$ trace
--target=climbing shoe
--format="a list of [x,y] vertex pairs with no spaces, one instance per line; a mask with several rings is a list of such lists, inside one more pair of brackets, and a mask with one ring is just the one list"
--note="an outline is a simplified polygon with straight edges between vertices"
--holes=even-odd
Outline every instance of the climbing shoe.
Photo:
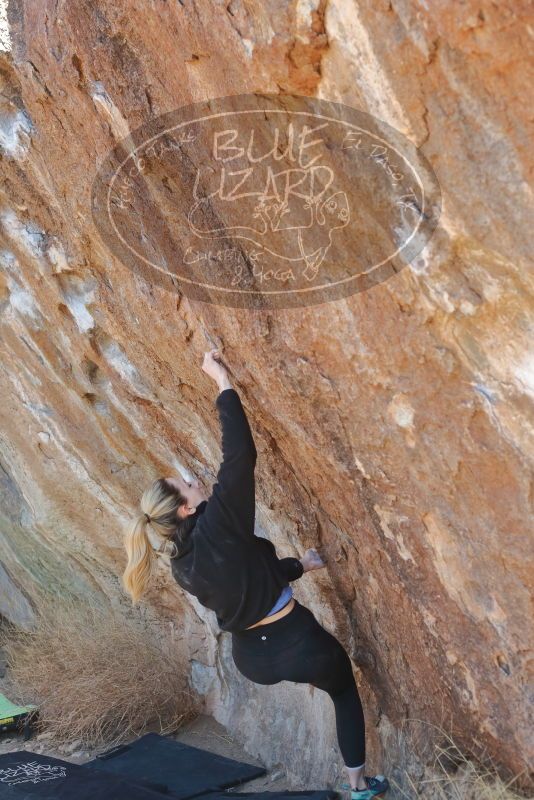
[[341,784],[341,788],[350,789],[351,791],[351,800],[371,800],[376,797],[380,797],[386,792],[389,787],[389,781],[382,775],[377,775],[373,776],[364,776],[364,779],[367,785],[366,789],[357,790],[351,788],[350,784]]

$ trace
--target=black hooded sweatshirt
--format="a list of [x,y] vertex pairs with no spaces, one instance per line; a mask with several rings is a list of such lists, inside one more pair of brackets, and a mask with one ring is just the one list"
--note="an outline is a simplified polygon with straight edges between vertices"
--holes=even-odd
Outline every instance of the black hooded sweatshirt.
[[183,528],[173,536],[179,552],[171,561],[173,576],[181,587],[198,598],[202,605],[214,611],[220,629],[224,631],[240,631],[257,622],[268,614],[285,586],[302,576],[304,569],[299,559],[291,557],[279,559],[272,541],[254,534],[255,512],[255,478],[254,473],[257,454],[252,435],[239,395],[234,388],[226,388],[218,394],[215,403],[218,410],[222,431],[222,460],[210,498],[198,505],[195,513],[185,521],[191,528]]

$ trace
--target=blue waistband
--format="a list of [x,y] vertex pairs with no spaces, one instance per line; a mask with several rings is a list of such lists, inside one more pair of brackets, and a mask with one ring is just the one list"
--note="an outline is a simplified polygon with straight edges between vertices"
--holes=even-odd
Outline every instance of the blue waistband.
[[283,590],[274,606],[265,616],[270,616],[278,611],[287,604],[293,595],[292,588],[291,586],[286,586]]

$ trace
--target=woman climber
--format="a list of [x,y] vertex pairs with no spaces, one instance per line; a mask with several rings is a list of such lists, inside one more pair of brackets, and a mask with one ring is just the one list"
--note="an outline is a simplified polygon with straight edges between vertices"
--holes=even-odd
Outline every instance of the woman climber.
[[[285,681],[310,684],[328,693],[334,704],[338,743],[350,783],[341,786],[351,789],[351,800],[366,800],[384,795],[390,784],[383,775],[365,776],[365,728],[364,715],[349,656],[340,642],[319,623],[312,612],[293,597],[290,582],[297,580],[306,572],[325,566],[316,550],[311,548],[300,558],[278,558],[273,544],[268,539],[254,535],[255,507],[255,466],[257,454],[249,425],[239,395],[232,386],[218,349],[205,352],[202,368],[218,385],[219,392],[215,401],[222,429],[222,460],[211,495],[208,499],[197,480],[187,481],[180,475],[157,479],[143,493],[140,503],[142,512],[126,534],[125,543],[128,561],[123,577],[124,585],[135,604],[144,592],[150,578],[155,553],[169,554],[173,577],[181,587],[196,597],[202,605],[214,611],[220,630],[231,632],[233,660],[240,673],[253,682],[266,685]],[[148,523],[162,542],[155,551],[145,530]]]

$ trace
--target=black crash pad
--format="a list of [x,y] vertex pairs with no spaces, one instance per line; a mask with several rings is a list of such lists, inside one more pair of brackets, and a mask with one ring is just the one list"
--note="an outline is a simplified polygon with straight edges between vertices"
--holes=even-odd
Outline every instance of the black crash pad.
[[135,783],[115,774],[86,769],[85,765],[77,765],[52,757],[26,751],[18,751],[0,756],[0,799],[5,800],[34,800],[38,798],[49,800],[160,800],[166,795]]
[[265,768],[242,762],[182,743],[168,737],[153,733],[148,733],[130,744],[115,748],[107,753],[102,754],[92,761],[85,763],[85,767],[120,774],[135,782],[142,781],[166,786],[169,794],[178,800],[186,800],[205,793],[219,792],[228,787],[232,787],[266,774]]
[[325,800],[338,800],[340,794],[334,790],[317,790],[285,791],[278,791],[248,792],[214,792],[196,798],[196,800],[227,800],[227,798],[243,798],[243,800],[294,800]]

